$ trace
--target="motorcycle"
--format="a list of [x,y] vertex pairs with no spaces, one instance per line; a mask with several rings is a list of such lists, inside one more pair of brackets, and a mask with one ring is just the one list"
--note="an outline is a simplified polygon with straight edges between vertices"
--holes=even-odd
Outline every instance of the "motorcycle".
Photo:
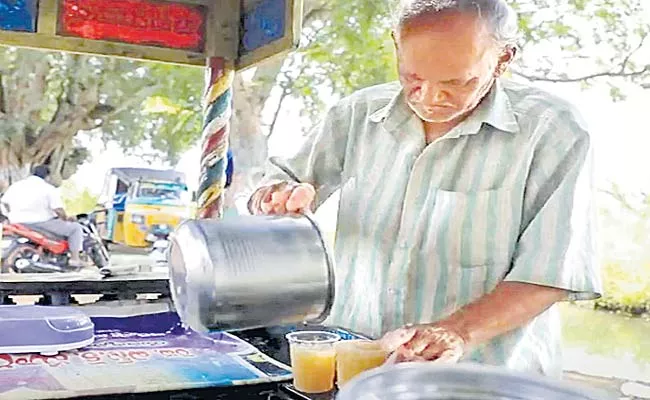
[[167,250],[169,246],[169,236],[171,233],[171,226],[164,224],[157,225],[154,224],[144,240],[150,244],[151,248],[149,255],[156,265],[162,265],[167,263]]
[[[69,265],[69,248],[66,238],[23,224],[2,223],[2,239],[0,243],[0,250],[2,255],[0,268],[2,273],[32,273],[71,272],[79,270],[80,268]],[[81,225],[83,234],[83,250],[85,254],[101,271],[109,267],[110,259],[109,253],[100,236],[93,222],[89,218],[87,214],[79,214],[76,221]]]

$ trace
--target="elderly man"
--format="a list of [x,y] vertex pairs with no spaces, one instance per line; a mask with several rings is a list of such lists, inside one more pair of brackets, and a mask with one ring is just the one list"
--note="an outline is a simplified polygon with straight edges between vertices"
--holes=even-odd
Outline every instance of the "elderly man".
[[381,85],[357,92],[334,106],[297,156],[287,161],[273,161],[275,170],[249,200],[249,210],[255,214],[278,214],[304,212],[318,205],[339,187],[341,194],[335,251],[337,270],[337,296],[329,322],[382,338],[395,361],[434,360],[441,362],[472,361],[556,376],[561,373],[559,316],[555,303],[567,299],[594,299],[601,287],[594,259],[590,138],[583,121],[567,102],[536,88],[500,79],[516,53],[517,21],[513,11],[504,0],[411,0],[402,5],[394,33],[400,82]]

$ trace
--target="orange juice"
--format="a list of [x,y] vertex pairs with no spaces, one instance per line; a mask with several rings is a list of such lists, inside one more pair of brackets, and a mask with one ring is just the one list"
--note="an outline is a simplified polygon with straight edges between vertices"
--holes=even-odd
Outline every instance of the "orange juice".
[[309,349],[305,347],[293,345],[291,348],[291,360],[294,382],[294,386],[300,391],[307,393],[322,393],[327,392],[333,389],[335,369],[335,353],[334,349]]
[[299,331],[287,334],[287,338],[290,344],[290,351],[291,363],[295,388],[300,391],[306,393],[324,393],[333,389],[334,385],[335,363],[336,353],[333,346],[340,338],[337,334],[323,331]]
[[382,365],[386,361],[387,354],[376,341],[356,340],[337,342],[335,346],[336,352],[337,378],[337,383],[339,387],[346,383],[357,375],[365,371]]

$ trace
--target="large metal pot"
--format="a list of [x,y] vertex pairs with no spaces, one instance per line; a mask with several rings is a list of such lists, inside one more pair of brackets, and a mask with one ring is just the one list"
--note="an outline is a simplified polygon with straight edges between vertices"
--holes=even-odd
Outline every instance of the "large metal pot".
[[330,256],[317,225],[307,216],[276,217],[254,216],[241,216],[220,220],[194,220],[183,223],[172,236],[169,256],[171,289],[175,307],[182,321],[192,329],[202,332],[209,329],[234,330],[303,322],[321,323],[329,313],[334,297],[334,273]]
[[516,373],[505,369],[471,364],[447,365],[439,365],[428,363],[406,363],[371,370],[358,376],[343,387],[337,396],[336,400],[544,400],[614,400],[598,392],[572,386],[546,378]]

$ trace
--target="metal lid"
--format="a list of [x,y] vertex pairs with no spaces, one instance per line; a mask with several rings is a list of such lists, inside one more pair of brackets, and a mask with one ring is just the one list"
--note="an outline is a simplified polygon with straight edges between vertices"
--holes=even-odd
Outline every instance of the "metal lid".
[[544,377],[518,373],[502,368],[473,364],[446,365],[429,363],[405,363],[371,370],[360,375],[344,386],[337,396],[337,400],[495,400],[614,400],[601,393]]

